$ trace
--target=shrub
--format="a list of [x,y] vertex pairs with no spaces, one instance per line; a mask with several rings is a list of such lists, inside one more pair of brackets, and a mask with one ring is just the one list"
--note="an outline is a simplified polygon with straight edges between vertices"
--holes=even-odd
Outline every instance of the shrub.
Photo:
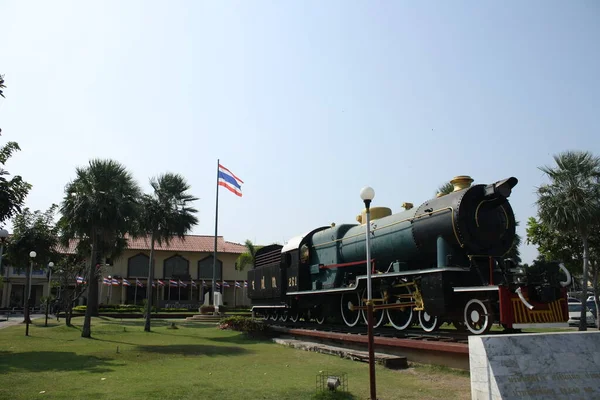
[[236,316],[225,318],[220,321],[219,328],[224,330],[226,329],[249,333],[252,332],[265,332],[268,328],[266,324],[261,320],[256,320],[248,317]]

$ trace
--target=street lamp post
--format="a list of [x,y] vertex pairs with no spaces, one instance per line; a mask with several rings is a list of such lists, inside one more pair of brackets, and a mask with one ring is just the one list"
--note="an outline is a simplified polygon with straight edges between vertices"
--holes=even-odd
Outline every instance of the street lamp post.
[[25,312],[26,332],[26,336],[28,336],[29,332],[29,326],[30,322],[29,313],[29,305],[31,293],[31,282],[33,266],[34,260],[37,255],[36,251],[31,251],[29,254],[31,261],[30,260],[29,280],[28,291],[25,308]]
[[48,288],[46,301],[45,318],[45,327],[49,326],[48,325],[48,315],[50,303],[51,288],[52,270],[53,266],[54,268],[54,263],[49,261],[48,266],[49,273],[48,284]]
[[370,389],[370,400],[376,400],[376,385],[375,376],[374,353],[373,322],[373,305],[372,296],[371,273],[372,265],[371,265],[370,242],[370,204],[376,194],[372,188],[367,186],[361,190],[360,195],[365,205],[366,211],[366,252],[367,274],[367,307],[368,341],[369,365]]

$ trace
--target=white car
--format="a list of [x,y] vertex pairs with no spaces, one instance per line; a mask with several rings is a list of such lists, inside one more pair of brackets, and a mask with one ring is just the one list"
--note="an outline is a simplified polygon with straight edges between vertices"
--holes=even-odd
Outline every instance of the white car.
[[[579,326],[581,311],[582,303],[568,303],[569,314],[569,318],[568,322],[569,326]],[[596,327],[595,321],[595,317],[591,312],[586,306],[586,322],[587,326]]]

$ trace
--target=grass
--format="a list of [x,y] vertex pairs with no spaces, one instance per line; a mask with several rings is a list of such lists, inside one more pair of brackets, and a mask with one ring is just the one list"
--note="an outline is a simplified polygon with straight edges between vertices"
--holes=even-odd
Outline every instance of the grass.
[[[75,327],[66,327],[53,321],[51,326],[43,328],[43,319],[37,320],[30,327],[30,337],[24,337],[25,326],[19,325],[0,330],[0,399],[27,399],[38,398],[63,399],[210,399],[214,398],[251,400],[258,399],[366,399],[369,393],[368,364],[316,353],[302,351],[263,341],[247,339],[238,332],[219,330],[215,325],[181,321],[176,321],[177,329],[169,329],[173,320],[152,320],[153,333],[143,332],[143,320],[121,320],[102,317],[92,320],[92,339],[80,338],[82,318],[74,318]],[[451,371],[422,366],[400,371],[388,370],[376,365],[377,394],[379,399],[470,399],[470,384],[468,374],[457,374]],[[325,395],[314,397],[318,371],[335,371],[347,373],[349,394]]]

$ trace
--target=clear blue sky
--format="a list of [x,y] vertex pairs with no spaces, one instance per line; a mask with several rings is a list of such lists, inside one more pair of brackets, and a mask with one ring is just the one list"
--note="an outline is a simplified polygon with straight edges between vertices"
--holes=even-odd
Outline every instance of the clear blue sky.
[[[185,174],[198,200],[200,222],[193,233],[214,235],[216,164],[218,158],[244,181],[242,198],[220,189],[219,234],[231,241],[281,242],[318,226],[353,221],[363,206],[358,193],[365,184],[376,189],[375,206],[387,206],[397,213],[405,200],[418,204],[432,197],[437,187],[456,175],[469,174],[478,182],[491,182],[515,175],[520,181],[511,198],[523,237],[526,218],[536,215],[534,188],[545,181],[538,167],[552,162],[552,154],[568,149],[589,150],[600,155],[600,2],[591,0],[574,2],[542,1],[482,3],[478,2],[340,1],[74,1],[0,2],[0,71],[6,78],[6,99],[0,99],[2,142],[17,140],[22,148],[6,167],[34,185],[26,204],[33,209],[44,209],[62,200],[65,183],[74,177],[75,168],[96,157],[116,159],[126,165],[147,191],[149,177],[168,170]],[[524,262],[536,257],[535,248],[522,246]]]

